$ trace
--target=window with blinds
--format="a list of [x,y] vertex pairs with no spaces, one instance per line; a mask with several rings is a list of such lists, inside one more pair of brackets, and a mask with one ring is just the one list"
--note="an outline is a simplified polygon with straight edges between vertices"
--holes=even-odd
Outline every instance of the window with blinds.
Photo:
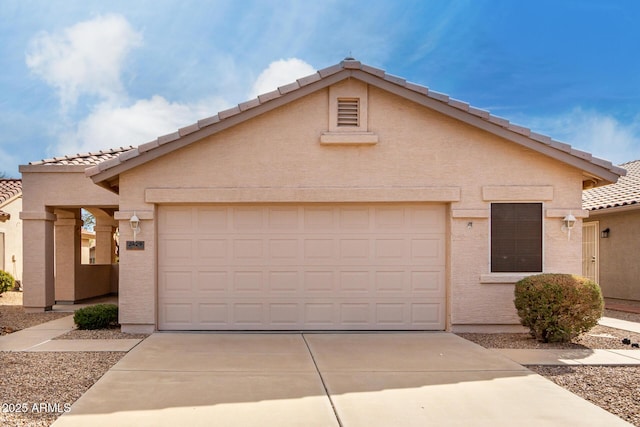
[[359,98],[340,98],[336,101],[338,102],[337,121],[337,127],[359,127]]
[[542,203],[491,203],[491,272],[542,272]]

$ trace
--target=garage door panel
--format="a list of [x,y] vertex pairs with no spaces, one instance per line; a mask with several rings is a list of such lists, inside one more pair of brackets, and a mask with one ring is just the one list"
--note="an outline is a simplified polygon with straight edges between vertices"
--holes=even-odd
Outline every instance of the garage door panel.
[[196,287],[197,290],[201,296],[207,296],[207,294],[216,294],[216,295],[229,293],[230,289],[229,280],[229,275],[227,271],[221,271],[215,270],[211,271],[207,270],[203,271],[201,270],[197,272]]
[[420,271],[411,271],[411,292],[417,295],[426,293],[434,296],[443,295],[445,291],[445,273],[441,270],[424,270]]
[[267,214],[268,214],[268,230],[290,231],[297,232],[300,228],[301,219],[299,213],[299,209],[296,207],[279,207],[275,208],[268,208]]
[[308,295],[312,295],[324,292],[327,293],[332,293],[336,291],[336,275],[333,269],[327,270],[306,270],[304,273],[304,289]]
[[268,282],[269,290],[277,293],[279,292],[291,296],[299,294],[302,286],[301,271],[296,269],[294,270],[272,270],[268,272]]
[[168,238],[163,241],[161,252],[161,255],[168,265],[181,264],[192,264],[196,258],[193,248],[193,241],[190,239]]
[[388,271],[375,271],[375,289],[377,294],[382,295],[394,296],[399,295],[406,295],[409,291],[407,280],[407,272],[404,270]]
[[233,272],[233,293],[240,295],[245,295],[250,296],[256,294],[262,294],[264,282],[262,270],[249,270],[247,271],[237,271]]
[[206,229],[207,230],[211,230],[215,232],[223,232],[229,230],[229,213],[227,207],[192,207],[192,208],[196,215],[197,221],[197,229],[200,230]]
[[296,238],[276,238],[268,240],[268,256],[271,261],[282,262],[298,263],[300,258],[300,241]]
[[198,321],[197,323],[204,329],[209,328],[224,328],[229,326],[229,305],[225,303],[202,303],[197,305]]
[[194,217],[193,219],[194,209],[191,207],[180,207],[172,206],[164,208],[159,214],[159,226],[165,233],[170,234],[175,233],[182,234],[186,231],[192,232],[194,228]]
[[307,329],[324,330],[372,329],[444,329],[445,291],[444,206],[399,204],[359,204],[355,205],[225,205],[177,207],[159,207],[159,320],[159,329],[172,330],[293,330]]

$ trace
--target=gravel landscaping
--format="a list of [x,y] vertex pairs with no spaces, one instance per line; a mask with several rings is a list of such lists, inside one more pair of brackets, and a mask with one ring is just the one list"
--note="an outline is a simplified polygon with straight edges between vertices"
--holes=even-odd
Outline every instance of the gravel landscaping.
[[118,361],[127,353],[121,352],[71,352],[67,353],[57,352],[0,352],[2,363],[0,378],[0,426],[49,426],[56,419]]
[[[0,426],[49,426],[74,402],[127,353],[120,352],[0,352]],[[25,313],[22,307],[22,294],[18,292],[7,292],[0,295],[0,330],[3,335],[63,317],[70,316],[72,312]],[[118,329],[91,331],[74,330],[55,339],[107,339],[144,338],[149,335],[135,334],[124,334]]]

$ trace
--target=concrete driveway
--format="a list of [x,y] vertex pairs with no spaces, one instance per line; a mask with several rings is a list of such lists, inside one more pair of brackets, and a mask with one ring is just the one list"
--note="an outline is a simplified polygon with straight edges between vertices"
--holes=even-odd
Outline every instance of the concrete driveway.
[[273,334],[157,333],[148,338],[130,352],[73,405],[72,410],[58,419],[54,427],[83,426],[278,426],[342,426],[346,427],[407,426],[563,426],[567,425],[598,426],[630,425],[623,421],[500,355],[449,333]]

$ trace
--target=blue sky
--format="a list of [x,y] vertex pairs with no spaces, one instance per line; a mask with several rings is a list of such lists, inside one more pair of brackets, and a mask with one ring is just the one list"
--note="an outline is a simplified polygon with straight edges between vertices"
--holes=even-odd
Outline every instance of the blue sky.
[[337,63],[350,54],[363,62],[464,101],[619,164],[640,158],[640,25],[640,2],[615,0],[516,0],[277,1],[133,0],[119,1],[67,0],[61,1],[0,0],[0,146],[0,171],[16,177],[18,165],[48,157],[129,145],[138,145],[317,70]]

